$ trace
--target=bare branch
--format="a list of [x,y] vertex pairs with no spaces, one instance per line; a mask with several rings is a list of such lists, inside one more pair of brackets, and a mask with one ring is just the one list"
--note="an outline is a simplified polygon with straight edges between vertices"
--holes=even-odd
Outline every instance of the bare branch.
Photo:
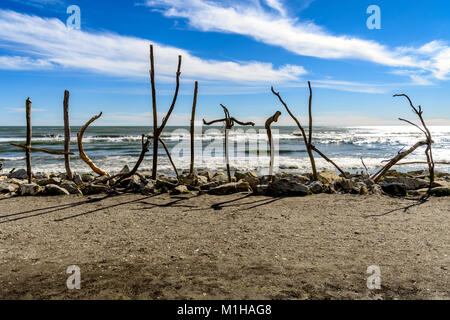
[[97,167],[89,157],[85,154],[82,141],[83,139],[84,134],[89,125],[102,116],[102,112],[99,112],[101,113],[91,118],[81,129],[79,134],[77,134],[78,146],[80,154],[80,156],[85,163],[89,165],[89,166],[93,171],[101,176],[105,176],[110,177],[110,174],[104,171]]

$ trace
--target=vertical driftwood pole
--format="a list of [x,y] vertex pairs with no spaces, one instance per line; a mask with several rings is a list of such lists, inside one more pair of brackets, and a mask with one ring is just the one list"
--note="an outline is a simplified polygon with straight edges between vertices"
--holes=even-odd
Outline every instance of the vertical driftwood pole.
[[312,167],[313,177],[314,180],[318,180],[318,178],[315,160],[311,150],[312,142],[313,123],[312,112],[312,99],[313,95],[310,81],[308,81],[309,93],[310,93],[309,102],[309,133],[308,142],[309,146],[308,151],[310,158]]
[[32,176],[31,157],[31,144],[32,134],[31,113],[31,105],[32,103],[29,97],[26,101],[26,118],[27,126],[26,147],[26,161],[27,169],[28,183],[32,183]]
[[192,112],[190,126],[191,149],[191,155],[190,172],[190,176],[194,176],[194,168],[195,156],[194,152],[195,146],[195,117],[197,101],[198,89],[198,83],[196,80],[195,85]]
[[153,44],[150,47],[150,61],[151,67],[150,71],[151,83],[152,98],[153,118],[153,160],[152,175],[152,179],[156,180],[157,170],[158,145],[159,140],[158,131],[158,125],[157,110],[156,97],[155,74],[154,65],[154,61]]
[[73,175],[70,166],[70,148],[71,132],[69,120],[69,101],[70,95],[69,91],[65,90],[64,95],[63,109],[64,117],[64,132],[65,138],[64,143],[65,161],[66,175],[67,179],[71,180],[73,179]]

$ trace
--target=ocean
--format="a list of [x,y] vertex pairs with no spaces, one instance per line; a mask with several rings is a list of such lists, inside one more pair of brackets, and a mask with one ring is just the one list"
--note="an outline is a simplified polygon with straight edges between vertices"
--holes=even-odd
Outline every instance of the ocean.
[[[374,126],[370,127],[313,127],[313,144],[345,170],[353,173],[363,171],[362,158],[371,173],[382,166],[382,161],[395,156],[399,151],[425,139],[423,134],[412,126]],[[131,168],[135,163],[141,151],[141,133],[151,134],[152,127],[108,127],[92,126],[87,129],[83,142],[86,154],[101,168],[113,174],[119,172],[126,164]],[[236,127],[229,135],[231,165],[234,170],[255,170],[261,173],[267,171],[270,160],[268,154],[268,141],[265,131],[262,127]],[[303,140],[297,127],[274,127],[274,140],[277,153],[275,167],[282,171],[297,173],[310,172],[310,164]],[[196,130],[200,133],[196,137],[196,169],[208,169],[212,171],[225,169],[223,141],[224,137],[223,127],[204,127]],[[26,127],[0,127],[0,161],[3,165],[3,173],[14,169],[25,168],[25,156],[23,151],[10,145],[11,142],[25,143]],[[162,136],[172,154],[175,163],[180,172],[189,168],[190,154],[190,144],[189,127],[166,127]],[[32,145],[36,147],[62,151],[64,136],[63,127],[33,127]],[[450,126],[435,126],[430,128],[435,142],[433,147],[435,161],[450,161]],[[65,172],[63,156],[57,156],[32,152],[33,172]],[[81,173],[90,172],[90,168],[79,158],[76,136],[81,127],[73,127],[71,149],[76,154],[71,157],[72,170]],[[163,148],[159,149],[159,172],[173,176],[173,170]],[[405,159],[405,161],[425,161],[424,146]],[[396,166],[397,171],[408,171],[426,169],[426,164]],[[152,150],[147,155],[140,170],[150,171],[152,164]],[[318,170],[335,169],[317,155],[316,159]],[[450,172],[450,165],[437,165],[436,170],[443,172]]]

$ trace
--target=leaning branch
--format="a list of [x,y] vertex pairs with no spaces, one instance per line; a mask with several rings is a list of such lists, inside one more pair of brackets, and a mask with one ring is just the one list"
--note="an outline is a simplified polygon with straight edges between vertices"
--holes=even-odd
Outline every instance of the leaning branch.
[[97,167],[89,157],[85,154],[83,146],[83,142],[82,142],[84,134],[89,125],[102,116],[102,112],[99,112],[101,113],[93,117],[81,128],[80,133],[77,134],[77,138],[79,151],[81,159],[87,164],[89,165],[89,166],[93,171],[101,176],[105,176],[110,177],[110,174],[104,171]]
[[29,150],[31,151],[40,152],[53,155],[74,155],[74,153],[70,152],[64,152],[54,151],[38,148],[32,147],[28,147],[25,145],[20,144],[10,143],[11,147],[12,146],[18,147],[24,150],[30,149]]
[[268,118],[265,124],[265,126],[267,133],[269,142],[270,152],[270,159],[269,176],[272,177],[273,175],[274,157],[275,155],[273,138],[271,128],[272,123],[277,122],[280,116],[281,116],[281,112],[277,111],[272,117]]

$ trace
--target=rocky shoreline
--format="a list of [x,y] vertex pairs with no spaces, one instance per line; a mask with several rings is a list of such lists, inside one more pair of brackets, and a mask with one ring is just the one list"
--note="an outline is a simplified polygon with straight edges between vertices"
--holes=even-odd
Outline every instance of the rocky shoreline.
[[[242,192],[278,197],[283,196],[305,196],[322,193],[339,194],[379,195],[383,194],[400,197],[429,195],[439,197],[450,196],[450,175],[445,173],[436,173],[436,178],[431,190],[429,186],[429,178],[426,171],[417,171],[405,173],[390,171],[379,184],[375,183],[365,174],[349,174],[347,179],[331,171],[323,171],[319,173],[318,181],[312,181],[310,174],[299,174],[279,173],[273,177],[265,176],[257,176],[253,171],[245,172],[235,172],[230,184],[226,173],[220,171],[216,172],[202,171],[193,176],[185,172],[179,179],[160,174],[156,180],[152,180],[150,172],[141,172],[121,181],[117,178],[87,174],[75,174],[72,181],[66,180],[66,175],[62,173],[48,174],[34,174],[32,183],[28,184],[26,170],[21,169],[10,173],[0,175],[0,195],[4,197],[23,196],[47,196],[111,194],[121,192],[127,192],[148,195],[167,193],[174,195],[201,195],[205,194],[216,195],[226,195]],[[128,173],[130,169],[126,165],[121,173]]]

